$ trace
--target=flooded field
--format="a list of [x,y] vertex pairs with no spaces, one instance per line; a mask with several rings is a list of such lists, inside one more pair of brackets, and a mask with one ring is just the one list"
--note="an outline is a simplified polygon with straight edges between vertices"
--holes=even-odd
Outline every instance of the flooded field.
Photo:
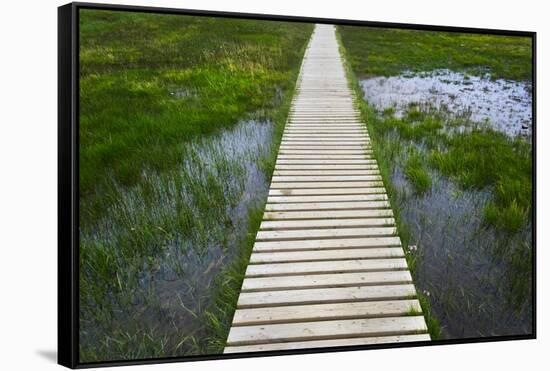
[[[249,228],[249,215],[262,208],[266,198],[269,183],[260,163],[268,157],[272,146],[274,125],[268,122],[243,121],[231,129],[184,146],[181,166],[174,174],[144,174],[145,181],[128,191],[121,187],[116,203],[109,211],[109,218],[97,228],[81,231],[82,254],[91,254],[103,249],[106,256],[117,264],[117,285],[112,286],[108,276],[101,277],[101,268],[96,266],[91,276],[81,276],[82,289],[105,288],[105,292],[85,291],[83,298],[100,297],[95,305],[85,305],[90,309],[81,316],[81,344],[95,344],[120,332],[138,336],[142,334],[163,339],[166,348],[191,353],[203,348],[210,335],[207,330],[207,317],[213,306],[219,284],[219,273],[230,266],[239,250],[243,248]],[[135,255],[130,261],[124,254],[127,247]],[[94,280],[94,285],[87,285],[87,280]],[[135,252],[145,248],[142,256]],[[108,305],[96,305],[108,301]]]
[[365,94],[367,101],[378,109],[394,108],[397,116],[402,116],[410,103],[427,104],[436,108],[444,108],[456,114],[468,117],[473,122],[487,122],[492,128],[512,136],[520,134],[525,135],[531,135],[532,111],[532,100],[531,85],[523,82],[500,79],[492,80],[487,77],[480,77],[447,70],[437,70],[429,73],[408,73],[397,76],[369,78],[361,81],[361,85]]
[[[528,334],[532,332],[531,280],[532,229],[530,219],[514,231],[504,231],[487,223],[487,207],[499,197],[501,181],[485,182],[466,173],[447,177],[438,170],[457,163],[434,166],[433,161],[439,153],[451,153],[455,144],[469,148],[464,143],[471,137],[456,129],[456,117],[463,127],[476,128],[478,124],[507,135],[510,142],[500,138],[496,143],[513,148],[518,145],[515,138],[531,137],[531,90],[525,83],[472,77],[444,70],[411,76],[379,77],[360,81],[365,100],[377,110],[380,122],[386,127],[396,129],[381,129],[383,153],[389,165],[389,175],[395,194],[393,207],[399,211],[402,229],[406,230],[405,248],[414,264],[413,275],[418,290],[429,300],[432,312],[441,324],[441,338],[450,339],[505,335]],[[425,190],[419,192],[407,170],[412,156],[419,160],[426,182]],[[483,138],[490,138],[492,131],[482,131]],[[460,135],[460,141],[453,142],[452,135]],[[405,130],[409,124],[416,132]],[[508,178],[508,184],[520,185]],[[471,135],[472,140],[478,140],[479,136]],[[465,156],[480,155],[466,152]],[[489,145],[488,149],[499,150]]]
[[[429,297],[432,310],[442,326],[441,338],[468,338],[486,336],[531,333],[531,320],[530,291],[522,292],[518,298],[512,294],[514,282],[524,267],[515,267],[513,260],[514,254],[523,254],[522,250],[526,248],[523,241],[531,241],[530,229],[526,228],[511,240],[483,224],[482,210],[491,195],[486,191],[464,191],[443,177],[435,177],[432,191],[421,197],[415,196],[403,172],[403,164],[398,162],[391,177],[398,191],[398,208],[411,234],[408,251],[416,256],[415,281],[418,290]],[[521,257],[528,258],[528,252]]]

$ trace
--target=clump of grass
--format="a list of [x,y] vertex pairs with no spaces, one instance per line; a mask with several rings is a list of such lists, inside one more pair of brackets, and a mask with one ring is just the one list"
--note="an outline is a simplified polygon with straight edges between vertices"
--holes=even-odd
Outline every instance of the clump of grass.
[[509,298],[515,307],[519,312],[525,304],[530,305],[530,300],[532,293],[532,284],[533,276],[532,272],[533,256],[532,244],[525,242],[516,247],[510,254],[509,262],[511,269],[512,276],[510,280],[511,286],[509,292]]
[[431,307],[430,303],[427,297],[422,293],[417,293],[417,296],[422,309],[422,312],[426,321],[427,328],[429,333],[432,340],[436,340],[440,338],[441,334],[441,328],[439,320],[432,314]]
[[485,187],[491,187],[493,194],[493,201],[486,207],[485,212],[486,221],[498,229],[512,233],[517,232],[528,223],[530,219],[532,199],[531,192],[532,167],[531,154],[531,145],[520,139],[516,138],[512,139],[503,134],[487,128],[483,128],[443,137],[448,151],[433,151],[430,155],[429,160],[432,166],[455,180],[463,187],[481,189]]
[[408,158],[404,168],[405,175],[413,187],[414,191],[418,194],[422,194],[427,192],[431,190],[432,184],[432,180],[430,175],[425,168],[421,156],[417,153],[412,153]]
[[255,241],[256,232],[261,224],[263,213],[263,207],[249,211],[249,231],[245,236],[237,255],[232,263],[220,272],[216,281],[216,289],[213,294],[214,302],[211,313],[210,311],[206,322],[209,335],[206,340],[207,344],[207,353],[211,354],[222,353],[225,347],[228,333],[229,333],[245,273],[248,265],[253,245]]
[[517,202],[514,199],[511,203],[504,207],[500,207],[494,202],[489,202],[485,207],[484,211],[485,219],[488,223],[493,225],[500,229],[513,233],[520,231],[525,226],[525,222],[528,218],[527,211],[523,208],[519,206]]

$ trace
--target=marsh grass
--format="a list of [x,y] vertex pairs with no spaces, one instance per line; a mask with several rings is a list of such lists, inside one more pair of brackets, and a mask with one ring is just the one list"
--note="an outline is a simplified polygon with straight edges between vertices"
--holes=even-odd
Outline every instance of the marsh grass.
[[299,67],[312,26],[293,23],[250,21],[150,14],[86,10],[81,13],[80,221],[80,362],[88,362],[220,353],[223,349],[245,268],[264,205],[277,147],[289,108]]
[[278,108],[285,93],[291,90],[301,61],[302,51],[313,27],[306,24],[173,15],[95,10],[81,10],[80,17],[80,188],[83,220],[93,222],[104,214],[108,206],[111,180],[128,187],[140,183],[143,168],[162,172],[175,168],[180,161],[182,143],[232,126],[240,119],[264,119],[263,115]]
[[[510,137],[503,133],[494,130],[483,123],[472,123],[466,117],[452,116],[445,110],[411,104],[406,114],[399,118],[387,112],[379,116],[373,108],[369,114],[373,133],[380,138],[396,137],[389,146],[411,147],[405,165],[405,174],[418,194],[423,194],[431,188],[431,178],[428,167],[452,179],[464,189],[491,189],[492,199],[485,207],[485,222],[501,231],[514,234],[531,222],[532,206],[531,183],[532,174],[531,143],[520,137]],[[384,147],[388,147],[388,141],[383,139]]]
[[397,75],[408,71],[413,72],[431,71],[444,68],[476,75],[484,75],[488,73],[493,79],[500,78],[531,81],[531,39],[527,37],[456,33],[434,31],[360,27],[354,26],[339,26],[338,30],[342,36],[343,44],[348,51],[351,66],[359,76],[386,76]]
[[416,193],[421,194],[428,192],[432,186],[432,180],[430,175],[426,169],[423,162],[420,154],[415,151],[409,154],[407,161],[404,168],[404,172],[407,178],[412,185]]

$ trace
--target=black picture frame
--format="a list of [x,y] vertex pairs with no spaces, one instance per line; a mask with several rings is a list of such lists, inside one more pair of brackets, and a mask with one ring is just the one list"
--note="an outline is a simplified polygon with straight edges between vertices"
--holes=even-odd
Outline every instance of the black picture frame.
[[[386,348],[412,347],[487,342],[536,339],[536,253],[537,249],[536,232],[536,171],[537,127],[536,122],[537,92],[536,69],[536,32],[440,26],[307,17],[225,12],[153,7],[73,2],[59,7],[58,12],[58,363],[69,368],[81,368],[208,360],[346,351]],[[532,190],[533,199],[532,220],[533,257],[532,262],[532,301],[533,305],[532,334],[446,340],[439,340],[431,342],[417,342],[274,351],[248,353],[142,359],[85,363],[79,361],[79,221],[79,13],[80,9],[93,9],[231,18],[345,25],[468,33],[529,37],[532,41],[532,156],[533,169]]]

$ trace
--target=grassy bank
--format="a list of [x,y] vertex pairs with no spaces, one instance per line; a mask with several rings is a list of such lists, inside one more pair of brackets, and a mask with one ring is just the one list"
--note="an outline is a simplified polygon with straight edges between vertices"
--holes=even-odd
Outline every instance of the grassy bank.
[[360,77],[397,75],[406,71],[419,72],[445,68],[459,72],[465,72],[476,75],[490,74],[492,78],[502,78],[516,80],[531,80],[531,38],[473,34],[440,32],[348,26],[342,26],[338,28],[342,36],[344,45],[349,53],[350,62],[356,74]]
[[253,240],[263,208],[280,138],[303,54],[313,26],[293,23],[249,21],[86,10],[81,15],[80,220],[80,356],[82,362],[218,353],[222,351]]

